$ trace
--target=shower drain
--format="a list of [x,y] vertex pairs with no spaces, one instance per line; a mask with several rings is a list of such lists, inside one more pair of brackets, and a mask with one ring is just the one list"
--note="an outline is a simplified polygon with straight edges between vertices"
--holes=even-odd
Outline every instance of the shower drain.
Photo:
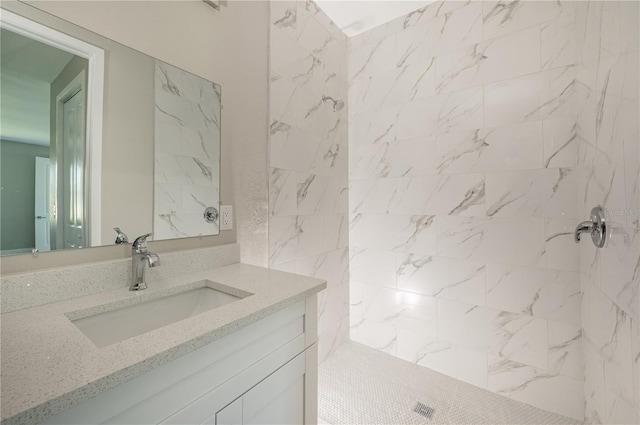
[[413,410],[415,412],[429,419],[432,419],[434,412],[435,414],[435,409],[432,408],[422,403],[418,402],[416,406]]

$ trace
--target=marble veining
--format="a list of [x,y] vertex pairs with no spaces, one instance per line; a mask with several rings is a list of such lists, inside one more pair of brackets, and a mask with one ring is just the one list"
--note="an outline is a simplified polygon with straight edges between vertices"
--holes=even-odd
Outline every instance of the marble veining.
[[202,218],[206,207],[219,207],[219,165],[221,90],[219,85],[207,81],[164,63],[156,61],[155,70],[155,139],[154,230],[154,239],[163,239],[190,236],[219,234],[218,223],[208,223]]
[[[320,294],[318,300],[319,326],[319,356],[321,361],[338,348],[349,336],[348,234],[349,230],[348,207],[348,138],[350,130],[346,119],[349,113],[347,74],[347,39],[313,1],[302,0],[269,3],[271,21],[269,31],[270,42],[269,81],[270,98],[269,111],[270,128],[269,141],[269,265],[273,268],[326,279],[328,283],[328,290]],[[334,104],[326,97],[344,102],[345,106],[339,110],[334,110]]]
[[578,54],[578,78],[580,94],[577,112],[577,138],[579,142],[578,165],[582,173],[579,181],[580,213],[585,217],[594,202],[602,204],[605,209],[612,211],[609,217],[612,229],[609,249],[597,251],[582,248],[579,261],[587,266],[582,283],[583,297],[582,308],[585,373],[586,417],[593,422],[610,423],[638,423],[640,419],[639,387],[637,354],[638,320],[638,270],[637,214],[638,204],[636,195],[637,179],[636,171],[639,163],[637,131],[638,125],[637,116],[639,103],[637,62],[638,50],[637,35],[640,30],[638,15],[638,5],[624,2],[576,4],[576,39]]
[[[583,353],[581,347],[583,306],[580,249],[571,239],[575,222],[584,219],[583,205],[601,202],[592,190],[582,190],[585,179],[603,195],[612,209],[626,209],[626,192],[617,189],[623,175],[637,175],[634,161],[623,160],[623,150],[637,157],[633,144],[608,140],[616,125],[626,134],[636,134],[606,107],[621,108],[620,87],[625,84],[632,90],[627,74],[615,60],[585,73],[580,65],[579,7],[569,2],[484,1],[478,2],[437,2],[351,39],[349,53],[349,214],[351,335],[354,340],[524,402],[578,419],[583,418]],[[628,300],[633,267],[620,267],[635,250],[620,237],[606,255],[592,254],[589,274],[619,283],[600,287],[611,297]],[[420,306],[412,318],[422,326],[406,321],[402,301],[411,295]],[[611,142],[618,150],[596,161],[597,151]],[[437,319],[435,325],[423,307],[436,300]],[[577,113],[586,103],[599,127]],[[608,410],[621,416],[623,403],[609,404]],[[581,158],[588,158],[593,168],[580,168]],[[621,16],[617,7],[608,7],[609,16]],[[600,267],[601,259],[618,267]],[[464,371],[453,359],[464,359]],[[608,277],[606,270],[617,270],[616,276]],[[588,13],[594,14],[602,8],[593,6]],[[587,144],[581,132],[589,130]],[[615,172],[625,162],[631,166]],[[634,308],[624,307],[630,317]],[[632,250],[624,255],[623,245]]]

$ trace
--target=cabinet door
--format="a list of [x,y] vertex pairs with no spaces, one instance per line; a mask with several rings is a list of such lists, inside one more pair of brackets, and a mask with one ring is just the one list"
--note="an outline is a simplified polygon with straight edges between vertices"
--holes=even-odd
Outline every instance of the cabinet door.
[[304,391],[305,369],[305,353],[303,352],[244,394],[242,398],[243,424],[247,425],[258,424],[272,424],[276,425],[287,424],[294,424],[298,425],[304,423]]
[[202,425],[242,425],[242,396],[218,412],[216,414],[213,421],[211,420],[207,421]]

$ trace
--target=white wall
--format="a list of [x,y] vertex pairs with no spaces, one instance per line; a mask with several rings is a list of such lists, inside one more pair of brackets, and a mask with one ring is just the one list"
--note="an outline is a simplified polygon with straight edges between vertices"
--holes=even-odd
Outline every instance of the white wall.
[[577,188],[574,93],[576,47],[572,29],[576,2],[512,2],[508,8],[494,1],[435,3],[349,40],[350,167],[349,171],[351,339],[500,394],[560,414],[580,419],[584,413],[578,245],[573,243],[572,232],[581,216],[577,207]]
[[270,85],[269,194],[269,265],[273,268],[327,279],[327,289],[319,294],[319,359],[323,360],[348,338],[348,270],[347,167],[347,108],[334,112],[332,102],[322,100],[324,95],[347,102],[346,66],[347,60],[347,39],[314,3],[299,1],[270,1]]
[[590,423],[640,424],[640,187],[639,78],[640,3],[636,2],[615,1],[579,2],[576,17],[576,30],[579,52],[577,79],[577,132],[579,144],[579,215],[586,220],[592,207],[599,204],[603,206],[611,236],[604,249],[597,249],[587,241],[580,244],[582,299],[583,345],[585,368],[586,419]]
[[[33,6],[221,85],[224,109],[222,114],[221,185],[221,202],[234,205],[236,229],[232,232],[223,232],[218,236],[154,242],[150,245],[158,252],[207,246],[238,241],[241,245],[243,262],[267,265],[267,79],[268,3],[258,1],[229,2],[218,11],[199,1],[189,1],[85,1],[28,2]],[[119,245],[89,249],[42,254],[36,259],[29,256],[5,257],[1,259],[3,274],[128,256],[130,252]],[[2,3],[4,8],[25,8],[24,4],[10,0]]]

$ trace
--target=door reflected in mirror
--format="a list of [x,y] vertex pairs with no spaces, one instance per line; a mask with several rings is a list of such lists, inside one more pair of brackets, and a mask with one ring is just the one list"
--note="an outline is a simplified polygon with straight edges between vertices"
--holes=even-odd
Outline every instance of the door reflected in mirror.
[[[87,108],[89,97],[101,97],[100,88],[88,85],[89,67],[97,64],[89,59],[95,50],[85,43],[41,26],[15,31],[4,28],[0,29],[0,81],[2,88],[0,95],[0,149],[2,164],[2,189],[0,203],[1,231],[0,250],[3,255],[29,252],[35,248],[41,252],[53,250],[82,248],[91,242],[91,229],[88,225],[91,208],[90,176],[85,172],[90,153],[98,149],[88,149],[87,118],[93,116]],[[33,39],[34,33],[60,40],[59,48]],[[25,22],[18,17],[13,22],[20,24]],[[94,235],[94,242],[98,243],[99,235]],[[99,197],[99,188],[93,193]]]

